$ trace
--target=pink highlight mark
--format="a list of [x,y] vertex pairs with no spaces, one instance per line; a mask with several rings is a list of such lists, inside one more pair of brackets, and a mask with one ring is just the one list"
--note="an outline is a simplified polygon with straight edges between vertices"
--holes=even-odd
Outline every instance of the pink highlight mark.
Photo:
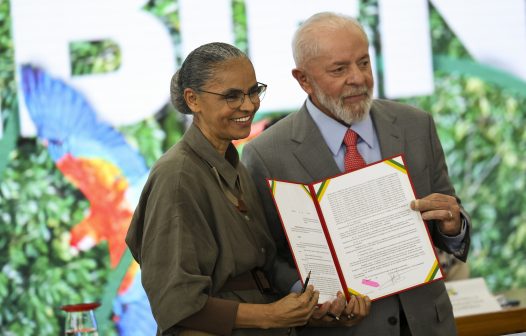
[[367,285],[373,287],[379,287],[380,285],[380,284],[376,282],[371,280],[363,279],[362,282],[362,284]]

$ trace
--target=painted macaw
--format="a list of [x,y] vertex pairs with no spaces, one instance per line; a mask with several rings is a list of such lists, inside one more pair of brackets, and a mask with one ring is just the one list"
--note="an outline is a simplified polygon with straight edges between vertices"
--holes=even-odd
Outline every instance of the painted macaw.
[[[67,179],[83,193],[90,205],[89,215],[71,229],[70,246],[76,250],[86,250],[103,241],[107,241],[111,268],[116,267],[126,249],[125,237],[136,202],[137,190],[141,190],[149,170],[144,160],[137,150],[130,146],[122,134],[105,122],[98,119],[96,113],[82,94],[63,81],[52,77],[43,70],[25,64],[20,70],[21,86],[27,108],[37,130],[37,135],[47,146],[50,155],[57,167]],[[155,334],[156,326],[145,294],[140,282],[140,271],[137,263],[132,263],[120,286],[118,295],[114,301],[114,310],[118,329],[121,335],[146,335]],[[141,315],[142,330],[131,320]]]

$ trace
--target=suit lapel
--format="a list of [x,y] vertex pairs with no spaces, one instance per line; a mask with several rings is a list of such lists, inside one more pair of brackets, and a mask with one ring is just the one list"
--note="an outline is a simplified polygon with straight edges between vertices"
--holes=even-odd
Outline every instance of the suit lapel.
[[380,145],[382,160],[404,152],[403,144],[403,135],[401,129],[396,124],[396,115],[393,111],[386,109],[386,107],[379,104],[373,104],[371,111],[371,115]]
[[[304,104],[293,120],[293,125],[291,135],[291,140],[298,145],[293,153],[297,159],[314,181],[336,175],[341,173],[333,158],[331,153],[324,140],[319,130],[306,109]],[[379,141],[381,154],[382,159],[389,158],[404,152],[403,143],[404,143],[403,134],[399,126],[396,125],[396,113],[385,106],[374,102],[371,111],[371,115]]]
[[319,130],[306,109],[305,104],[297,114],[293,122],[291,140],[298,144],[293,153],[297,159],[311,177],[313,181],[319,180],[328,177],[341,173],[333,158],[331,153],[324,140]]

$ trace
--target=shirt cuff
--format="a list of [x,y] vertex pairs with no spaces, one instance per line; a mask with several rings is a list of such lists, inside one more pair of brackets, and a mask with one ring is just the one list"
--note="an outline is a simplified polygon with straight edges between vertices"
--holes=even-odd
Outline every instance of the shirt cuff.
[[438,230],[443,239],[444,243],[448,246],[451,251],[458,251],[461,249],[462,245],[467,229],[467,223],[465,218],[461,217],[462,222],[461,225],[461,229],[460,233],[456,236],[448,236],[444,234],[439,230]]
[[289,292],[292,293],[301,293],[302,289],[302,285],[300,280],[297,280],[290,289]]

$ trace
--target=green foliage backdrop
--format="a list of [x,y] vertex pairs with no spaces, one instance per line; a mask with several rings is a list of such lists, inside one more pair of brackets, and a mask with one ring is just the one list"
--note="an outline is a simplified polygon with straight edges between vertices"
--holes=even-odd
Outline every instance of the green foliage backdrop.
[[526,132],[523,126],[526,119],[526,83],[501,72],[475,63],[436,11],[432,7],[430,16],[435,70],[435,92],[431,96],[408,99],[407,102],[429,111],[434,117],[443,146],[453,182],[458,194],[473,220],[472,246],[468,262],[472,277],[483,276],[493,291],[500,291],[514,287],[526,287],[526,196],[524,192],[526,185],[526,163],[525,158]]
[[[101,244],[88,251],[75,255],[69,248],[69,231],[87,215],[89,205],[81,193],[72,186],[55,167],[44,146],[35,139],[19,139],[17,143],[9,144],[7,135],[0,140],[0,267],[0,303],[0,334],[8,336],[15,335],[62,335],[65,316],[59,306],[72,303],[100,301],[111,272],[106,244]],[[180,139],[184,130],[184,121],[172,107],[167,105],[156,116],[119,129],[132,146],[136,146],[150,165],[169,147]],[[13,50],[9,1],[0,0],[0,93],[4,128],[12,127],[16,120],[18,107],[17,102]],[[120,64],[120,53],[111,41],[86,41],[70,45],[72,74],[77,75],[103,73],[117,69]],[[174,43],[178,43],[178,25],[177,4],[168,0],[152,0],[144,9],[160,17],[173,35]],[[111,320],[99,321],[102,326],[101,335],[115,335],[116,331],[111,326]]]
[[452,179],[459,196],[473,219],[472,246],[469,264],[473,276],[483,276],[494,290],[502,290],[526,285],[526,214],[525,210],[526,196],[524,192],[526,185],[526,163],[523,152],[526,147],[526,134],[523,126],[526,121],[525,105],[526,97],[510,90],[489,84],[476,77],[437,72],[435,79],[436,90],[433,96],[408,101],[427,110],[432,113],[438,126],[440,138],[443,144]]
[[[454,184],[467,209],[473,217],[473,243],[469,263],[473,276],[484,276],[494,291],[526,285],[526,214],[525,207],[526,161],[524,155],[526,144],[525,122],[526,90],[517,91],[515,87],[492,83],[478,73],[468,73],[461,67],[447,67],[435,57],[435,91],[433,95],[404,100],[430,112],[435,118]],[[13,151],[5,136],[0,142],[0,184],[0,314],[0,335],[56,335],[61,333],[64,316],[58,309],[64,303],[99,300],[110,272],[106,245],[102,244],[75,256],[69,249],[69,229],[85,217],[89,205],[82,195],[67,182],[54,166],[43,146],[33,139],[20,140]],[[155,117],[119,129],[133,146],[137,147],[150,165],[169,147],[179,140],[184,130],[185,119],[168,104]],[[13,47],[10,35],[9,1],[0,0],[0,94],[4,127],[15,124],[17,107],[13,60]],[[118,67],[120,55],[111,42],[75,44],[71,48],[74,72],[78,75],[108,71]],[[469,55],[435,10],[431,8],[431,29],[434,55],[444,55],[448,58],[472,61]],[[178,2],[171,0],[151,0],[144,9],[160,18],[172,33],[174,45],[179,46]],[[244,0],[232,0],[236,45],[245,51],[248,47]],[[379,52],[377,24],[377,0],[361,1],[360,16]],[[105,335],[115,334],[115,330],[105,330]]]
[[[526,132],[523,126],[526,119],[526,83],[494,69],[476,63],[436,10],[430,5],[430,26],[435,73],[435,90],[432,95],[401,100],[426,110],[433,115],[446,156],[451,178],[459,196],[473,220],[472,245],[468,262],[472,277],[483,276],[493,291],[526,286],[526,180],[526,163],[525,158]],[[360,21],[370,30],[372,42],[380,53],[377,10],[378,0],[362,1]]]
[[109,272],[109,264],[106,245],[100,245],[79,256],[74,256],[69,249],[69,229],[84,218],[88,205],[55,168],[45,148],[31,141],[20,142],[18,148],[9,157],[10,163],[2,178],[0,186],[0,266],[2,270],[0,274],[0,301],[2,305],[0,312],[0,335],[57,335],[61,329],[63,321],[59,307],[63,304],[71,302],[97,302]]

